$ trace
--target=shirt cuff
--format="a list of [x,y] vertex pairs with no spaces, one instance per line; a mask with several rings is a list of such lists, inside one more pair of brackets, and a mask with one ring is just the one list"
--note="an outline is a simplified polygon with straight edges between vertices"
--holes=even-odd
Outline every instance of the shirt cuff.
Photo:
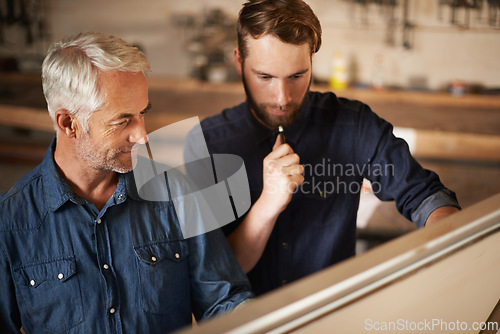
[[411,218],[412,222],[419,228],[424,227],[427,220],[430,214],[435,210],[441,207],[448,206],[457,207],[455,208],[462,209],[452,194],[452,192],[447,189],[442,189],[424,199],[417,209],[412,213]]

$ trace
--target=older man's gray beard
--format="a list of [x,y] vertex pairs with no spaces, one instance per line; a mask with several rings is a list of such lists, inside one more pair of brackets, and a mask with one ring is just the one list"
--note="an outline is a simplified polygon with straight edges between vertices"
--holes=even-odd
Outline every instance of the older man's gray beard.
[[[269,128],[276,129],[280,125],[287,127],[291,126],[299,116],[302,107],[309,91],[311,80],[309,80],[309,84],[307,89],[299,104],[293,103],[281,107],[286,110],[290,110],[290,112],[283,116],[272,115],[266,112],[267,104],[258,104],[255,100],[248,87],[244,73],[242,70],[242,79],[248,102],[250,109],[255,117],[262,123]],[[277,110],[280,106],[275,106]]]
[[121,163],[117,158],[118,154],[129,149],[117,149],[112,152],[112,156],[107,156],[105,153],[99,152],[98,148],[95,146],[88,133],[82,134],[82,139],[78,143],[78,154],[87,160],[93,168],[104,171],[111,171],[123,174],[129,172],[133,169],[134,159],[131,158],[130,165]]

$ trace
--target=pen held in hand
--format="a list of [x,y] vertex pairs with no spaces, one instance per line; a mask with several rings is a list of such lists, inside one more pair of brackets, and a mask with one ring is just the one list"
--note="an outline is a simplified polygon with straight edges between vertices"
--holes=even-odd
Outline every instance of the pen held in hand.
[[282,126],[280,124],[278,127],[278,131],[280,138],[281,144],[284,144],[285,143],[284,130]]

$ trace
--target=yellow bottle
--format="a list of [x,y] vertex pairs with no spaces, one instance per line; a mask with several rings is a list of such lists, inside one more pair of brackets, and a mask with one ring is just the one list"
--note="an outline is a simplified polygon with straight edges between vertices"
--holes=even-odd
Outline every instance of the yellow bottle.
[[329,83],[330,88],[333,90],[342,90],[346,88],[348,83],[348,76],[346,60],[341,52],[335,52],[332,58],[332,68]]

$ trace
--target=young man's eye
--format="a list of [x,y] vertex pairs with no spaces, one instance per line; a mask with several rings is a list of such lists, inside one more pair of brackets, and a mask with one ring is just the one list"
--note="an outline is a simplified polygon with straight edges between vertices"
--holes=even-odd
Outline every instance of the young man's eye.
[[262,75],[257,77],[262,80],[268,80],[272,78],[270,76],[266,76]]

